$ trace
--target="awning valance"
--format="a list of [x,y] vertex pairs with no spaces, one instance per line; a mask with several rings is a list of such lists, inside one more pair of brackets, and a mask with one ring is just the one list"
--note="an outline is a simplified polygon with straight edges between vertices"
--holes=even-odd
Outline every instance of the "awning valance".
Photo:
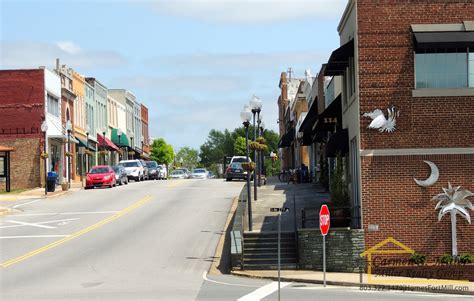
[[120,149],[111,141],[106,137],[102,135],[98,134],[97,133],[97,138],[99,147],[106,148],[109,150],[114,151],[119,151]]
[[340,129],[338,130],[332,134],[328,141],[326,145],[326,156],[329,157],[336,157],[339,152],[342,156],[343,156],[349,152],[348,130],[346,129]]
[[118,129],[114,128],[112,128],[111,133],[111,141],[116,145],[120,147],[127,146],[129,146],[129,139],[125,133],[123,131],[121,134],[119,140],[118,133]]
[[454,31],[450,32],[414,32],[414,42],[415,50],[433,49],[446,48],[461,48],[474,47],[474,31]]
[[295,134],[295,130],[293,127],[292,129],[282,136],[278,145],[279,148],[282,148],[291,146],[291,145],[294,140]]
[[89,149],[91,151],[95,151],[93,152],[97,151],[96,147],[92,144],[94,143],[88,143],[80,138],[76,137],[76,138],[79,142],[79,147],[83,147]]
[[337,125],[340,125],[342,122],[342,114],[341,97],[340,93],[327,108],[319,115],[315,126],[312,133],[321,132],[334,131]]
[[324,75],[331,76],[342,75],[345,70],[349,65],[349,57],[354,57],[354,41],[353,39],[348,42],[332,52],[325,69]]

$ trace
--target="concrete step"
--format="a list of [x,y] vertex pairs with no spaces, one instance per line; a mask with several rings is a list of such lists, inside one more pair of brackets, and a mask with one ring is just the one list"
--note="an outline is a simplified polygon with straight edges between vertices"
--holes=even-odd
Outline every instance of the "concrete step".
[[[278,265],[276,264],[244,264],[243,269],[246,270],[276,270],[278,269]],[[281,264],[280,267],[281,270],[293,270],[297,269],[297,264]]]
[[[250,259],[254,259],[277,260],[278,258],[278,253],[265,253],[251,254],[245,253],[244,258],[244,260]],[[280,254],[280,258],[285,259],[296,259],[295,253],[291,252],[292,253],[282,253]]]
[[[277,247],[264,247],[266,248],[258,247],[252,247],[246,246],[248,247],[244,247],[245,254],[246,252],[255,254],[262,253],[277,253],[278,251]],[[296,253],[296,249],[295,246],[289,246],[287,247],[281,247],[280,250],[283,254],[283,252],[288,253]]]

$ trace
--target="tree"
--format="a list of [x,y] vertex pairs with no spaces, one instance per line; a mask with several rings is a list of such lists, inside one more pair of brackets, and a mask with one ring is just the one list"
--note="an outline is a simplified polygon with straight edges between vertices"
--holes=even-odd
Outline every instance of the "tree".
[[194,169],[197,166],[199,159],[197,150],[187,147],[183,147],[177,152],[176,157],[176,161],[180,163],[185,167],[190,169]]
[[159,138],[154,140],[151,146],[151,156],[150,154],[151,159],[156,161],[160,164],[165,164],[167,167],[174,159],[174,152],[173,147],[169,144],[167,144],[165,140],[163,138]]
[[237,136],[234,142],[234,155],[246,156],[246,141],[245,137]]
[[[278,148],[279,136],[275,131],[271,130],[265,130],[263,134],[264,139],[265,138],[268,148],[266,152],[264,153],[267,157],[269,155],[271,151],[272,151],[276,152]],[[243,137],[245,140],[245,129],[242,125],[242,127],[236,128],[232,133],[233,138],[237,140],[237,137]],[[249,125],[249,140],[253,142],[253,127]]]
[[223,132],[218,130],[212,129],[209,133],[207,140],[200,148],[200,159],[202,164],[209,166],[213,163],[222,163],[224,156],[232,156],[234,152],[234,139],[231,134],[227,129]]

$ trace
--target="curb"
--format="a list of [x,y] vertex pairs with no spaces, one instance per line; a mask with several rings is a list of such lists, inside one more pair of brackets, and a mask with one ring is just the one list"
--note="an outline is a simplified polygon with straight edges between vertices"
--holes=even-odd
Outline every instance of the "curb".
[[[403,284],[395,285],[372,284],[364,283],[360,284],[360,283],[337,281],[328,281],[327,279],[326,284],[329,285],[349,287],[357,287],[366,286],[376,288],[391,290],[397,290],[390,288],[397,287],[403,287]],[[462,291],[434,289],[430,290],[428,288],[422,289],[425,287],[415,287],[417,288],[412,290],[408,289],[402,291],[427,292],[437,294],[464,295],[470,295],[474,296],[474,291]],[[235,276],[244,277],[255,279],[266,279],[276,281],[278,281],[278,277],[274,276],[261,276],[243,272],[237,271],[231,271],[231,274]],[[294,278],[290,277],[281,276],[280,279],[281,281],[290,282],[294,282],[314,284],[323,284],[323,280]],[[410,286],[404,286],[408,288]],[[370,291],[370,289],[367,290]]]

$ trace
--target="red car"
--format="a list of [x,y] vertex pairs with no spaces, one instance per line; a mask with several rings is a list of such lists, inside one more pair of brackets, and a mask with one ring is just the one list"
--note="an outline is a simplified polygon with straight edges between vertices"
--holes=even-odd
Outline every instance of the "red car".
[[112,187],[116,187],[116,179],[114,170],[109,166],[93,166],[90,172],[86,174],[86,185],[85,189],[90,189],[90,188],[106,186]]

